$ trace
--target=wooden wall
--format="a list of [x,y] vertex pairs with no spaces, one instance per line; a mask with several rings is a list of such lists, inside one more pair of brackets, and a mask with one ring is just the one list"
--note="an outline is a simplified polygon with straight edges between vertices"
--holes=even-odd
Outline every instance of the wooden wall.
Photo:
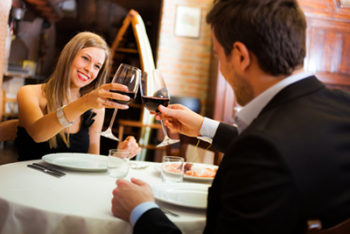
[[308,26],[307,33],[307,56],[305,60],[305,69],[308,71],[315,72],[322,81],[330,86],[338,87],[350,90],[350,8],[342,8],[337,0],[299,0],[301,6],[306,14]]

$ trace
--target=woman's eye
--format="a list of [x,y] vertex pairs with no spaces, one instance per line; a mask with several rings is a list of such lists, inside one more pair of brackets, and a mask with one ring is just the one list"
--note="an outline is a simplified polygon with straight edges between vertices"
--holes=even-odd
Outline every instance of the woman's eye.
[[86,56],[82,56],[82,57],[85,61],[89,61],[89,58]]
[[99,65],[95,65],[95,68],[99,70],[101,67]]

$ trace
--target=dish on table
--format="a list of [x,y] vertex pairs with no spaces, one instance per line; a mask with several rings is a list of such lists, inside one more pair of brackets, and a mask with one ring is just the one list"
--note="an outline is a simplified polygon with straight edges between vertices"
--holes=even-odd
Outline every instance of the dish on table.
[[53,153],[51,154],[43,155],[42,160],[45,162],[53,165],[58,166],[69,169],[83,171],[106,171],[107,169],[107,157],[99,155],[84,153]]
[[194,184],[180,183],[178,184],[171,184],[171,186],[168,184],[160,184],[153,187],[154,196],[157,200],[168,203],[184,207],[202,209],[206,209],[207,205],[208,188],[209,187],[201,184]]
[[[191,163],[187,162],[185,163],[184,174],[184,179],[202,182],[211,182],[214,178],[216,174],[218,167],[219,166],[209,164],[197,163]],[[174,174],[178,173],[178,168],[175,166],[171,165],[167,165],[166,169],[167,169],[169,173],[174,173]],[[157,167],[157,170],[161,171],[161,167]]]
[[209,164],[195,163],[186,163],[185,166],[184,179],[202,181],[212,181],[214,178],[216,174],[218,167],[219,166]]

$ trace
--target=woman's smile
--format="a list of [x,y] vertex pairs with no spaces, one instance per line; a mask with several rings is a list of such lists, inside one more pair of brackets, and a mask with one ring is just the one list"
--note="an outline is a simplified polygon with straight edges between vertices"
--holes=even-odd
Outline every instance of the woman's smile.
[[77,74],[77,75],[80,80],[85,82],[85,81],[89,80],[89,79],[88,75],[87,75],[83,73],[78,71]]

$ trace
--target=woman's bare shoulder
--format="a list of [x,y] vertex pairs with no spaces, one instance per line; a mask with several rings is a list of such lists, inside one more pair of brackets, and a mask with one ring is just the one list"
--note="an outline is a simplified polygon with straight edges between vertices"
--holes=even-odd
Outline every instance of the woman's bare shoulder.
[[35,84],[31,85],[26,85],[21,87],[18,93],[21,95],[30,94],[41,94],[42,90],[42,85],[44,84]]

